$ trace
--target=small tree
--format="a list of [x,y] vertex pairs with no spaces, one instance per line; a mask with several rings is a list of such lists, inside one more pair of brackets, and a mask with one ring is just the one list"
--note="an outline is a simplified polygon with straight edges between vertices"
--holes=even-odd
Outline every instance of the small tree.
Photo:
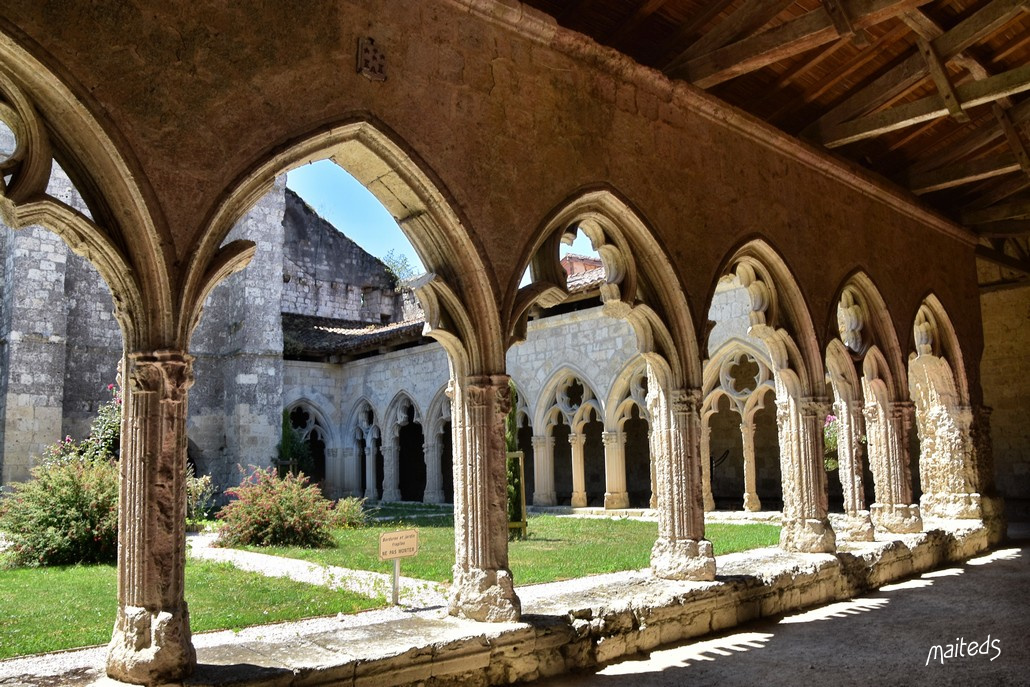
[[[524,509],[523,477],[522,456],[518,448],[518,438],[517,413],[518,395],[513,383],[509,381],[510,403],[509,411],[505,420],[505,444],[507,452],[506,466],[507,478],[507,504],[509,527],[509,539],[523,539],[528,535],[523,524],[527,518]],[[513,527],[517,522],[519,527]]]
[[278,453],[278,473],[280,477],[285,477],[287,473],[295,475],[302,473],[311,474],[313,466],[313,461],[309,446],[298,431],[293,427],[288,410],[282,410],[281,440],[277,447]]

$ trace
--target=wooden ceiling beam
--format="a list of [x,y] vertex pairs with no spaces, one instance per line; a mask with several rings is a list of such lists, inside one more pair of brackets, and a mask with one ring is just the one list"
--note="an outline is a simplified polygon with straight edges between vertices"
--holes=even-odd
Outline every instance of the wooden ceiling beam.
[[979,258],[1005,268],[1025,274],[1030,275],[1030,262],[1012,257],[1003,252],[978,244],[975,248],[975,255]]
[[1003,220],[983,225],[976,229],[976,233],[981,237],[991,239],[1021,238],[1030,236],[1030,221],[1026,220]]
[[666,71],[675,71],[694,58],[711,52],[745,35],[752,34],[770,21],[788,7],[794,4],[795,0],[758,0],[744,3],[669,62]]
[[[676,55],[680,54],[683,44],[696,40],[702,29],[710,22],[732,4],[734,0],[714,0],[707,3],[704,10],[692,16],[690,20],[681,24],[674,33],[665,43],[661,54],[666,57],[671,51],[676,51]],[[666,72],[671,61],[667,59],[662,62],[662,70]]]
[[[910,174],[915,175],[937,169],[973,154],[980,149],[995,143],[1003,134],[1000,128],[994,127],[980,127],[960,141],[948,146],[932,156],[921,160],[913,164],[910,170]],[[1012,122],[1017,125],[1030,119],[1030,100],[1026,100],[1010,108],[1007,113]]]
[[614,45],[618,45],[624,42],[628,36],[653,14],[661,9],[669,0],[647,0],[644,4],[637,8],[633,14],[626,21],[615,27],[610,31],[602,42]]
[[980,210],[966,211],[962,212],[962,223],[969,225],[978,225],[1009,220],[1015,220],[1030,219],[1030,199],[988,207]]
[[[911,89],[927,76],[927,65],[918,52],[914,52],[895,67],[875,79],[826,113],[802,132],[803,136],[815,138],[818,130],[868,113]],[[1025,10],[1026,0],[992,0],[992,1],[945,33],[930,42],[936,54],[945,62],[949,61],[979,40],[1005,25],[1010,19]]]
[[917,37],[917,47],[927,65],[931,77],[937,89],[938,94],[948,109],[950,115],[957,121],[965,123],[969,121],[969,117],[962,108],[946,67],[930,43],[920,37]]
[[[814,133],[816,140],[831,148],[875,137],[883,134],[944,116],[949,113],[949,108],[938,93],[927,97],[853,120],[827,127],[818,127]],[[970,82],[955,89],[962,108],[970,108],[996,101],[1002,98],[1030,90],[1030,63],[1023,66],[983,80]]]
[[1007,141],[1012,152],[1022,169],[1026,174],[1030,175],[1030,155],[1028,152],[1027,147],[1015,123],[1005,110],[996,103],[992,106],[994,115]]
[[942,190],[991,178],[1021,170],[1020,163],[1013,154],[1007,153],[992,157],[958,164],[908,176],[903,183],[914,193],[921,194]]
[[[762,68],[778,61],[807,51],[837,39],[839,35],[826,9],[822,7],[753,36],[748,37],[690,60],[684,65],[666,72],[672,78],[684,78],[702,88],[709,88],[730,79]],[[896,16],[899,12],[925,4],[931,0],[847,0],[843,4],[855,29],[864,29]]]

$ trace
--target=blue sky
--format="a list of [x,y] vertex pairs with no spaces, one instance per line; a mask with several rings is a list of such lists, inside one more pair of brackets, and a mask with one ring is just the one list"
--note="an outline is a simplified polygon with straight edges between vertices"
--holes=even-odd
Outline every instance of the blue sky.
[[[390,249],[406,257],[417,273],[425,272],[424,268],[413,248],[389,213],[370,192],[344,170],[328,159],[291,170],[287,176],[287,185],[309,204],[321,216],[371,254],[381,259]],[[561,255],[571,252],[588,255],[593,253],[589,241],[580,234],[571,249],[563,245]]]

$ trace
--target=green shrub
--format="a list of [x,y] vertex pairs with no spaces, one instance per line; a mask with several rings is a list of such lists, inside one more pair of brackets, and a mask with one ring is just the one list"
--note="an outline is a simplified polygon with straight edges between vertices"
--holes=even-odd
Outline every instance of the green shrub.
[[346,497],[338,500],[334,507],[334,526],[345,529],[352,529],[366,526],[368,524],[369,514],[365,507],[365,498]]
[[186,492],[187,496],[186,523],[187,531],[199,531],[202,526],[202,521],[209,517],[213,503],[216,488],[210,475],[206,475],[199,477],[195,476],[192,465],[187,465],[186,478]]
[[114,562],[117,553],[118,487],[118,468],[115,460],[119,449],[122,403],[118,387],[112,384],[107,387],[113,397],[101,406],[91,426],[89,436],[78,443],[68,436],[45,449],[41,463],[32,469],[30,481],[12,484],[0,511],[0,529],[5,530],[10,541],[9,560],[16,565],[54,565]]
[[46,462],[32,469],[32,480],[12,485],[0,517],[0,525],[11,544],[8,553],[13,564],[34,566],[114,562],[117,553],[118,495],[118,467],[113,460],[73,457],[63,460]]
[[223,522],[219,529],[218,544],[222,546],[254,545],[259,546],[299,546],[317,548],[334,546],[331,530],[333,521],[332,502],[325,498],[317,487],[309,484],[309,479],[302,474],[288,473],[280,479],[275,468],[254,468],[238,487],[228,489],[225,493],[233,499],[221,511],[218,516]]

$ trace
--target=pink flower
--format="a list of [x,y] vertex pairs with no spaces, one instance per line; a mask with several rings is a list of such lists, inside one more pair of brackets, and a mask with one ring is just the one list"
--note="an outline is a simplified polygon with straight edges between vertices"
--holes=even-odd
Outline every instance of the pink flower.
[[831,414],[827,416],[825,421],[824,426],[828,426],[830,425],[837,420],[836,416],[835,416]]
[[110,391],[114,389],[114,384],[108,384],[107,386],[107,390]]

